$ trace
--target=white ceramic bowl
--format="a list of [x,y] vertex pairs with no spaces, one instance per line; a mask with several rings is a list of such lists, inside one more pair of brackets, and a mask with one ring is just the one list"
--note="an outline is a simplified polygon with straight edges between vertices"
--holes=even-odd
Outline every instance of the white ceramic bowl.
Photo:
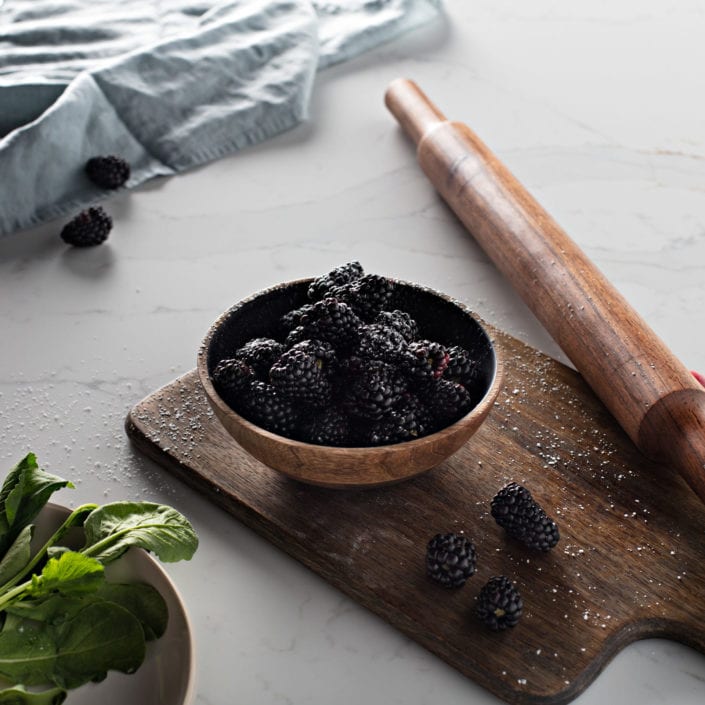
[[[183,602],[175,586],[160,564],[145,551],[132,548],[122,557],[106,567],[106,577],[112,582],[142,582],[150,584],[160,592],[167,604],[169,619],[165,634],[159,639],[148,643],[145,660],[136,673],[128,675],[112,671],[101,683],[90,683],[70,691],[64,705],[183,705],[192,705],[195,699],[195,661],[191,625]],[[71,511],[66,508],[49,502],[37,518],[33,546],[41,546]],[[80,545],[80,530],[72,530],[64,543],[71,546],[73,541]]]

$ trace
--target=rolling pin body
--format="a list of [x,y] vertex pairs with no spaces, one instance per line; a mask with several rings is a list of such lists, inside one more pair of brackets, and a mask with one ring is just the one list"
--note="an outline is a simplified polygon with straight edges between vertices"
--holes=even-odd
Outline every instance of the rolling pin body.
[[387,106],[417,146],[420,165],[438,191],[498,268],[504,274],[640,450],[653,459],[675,467],[705,502],[705,390],[609,281],[506,168],[465,124],[448,122],[413,82],[400,79],[391,84],[386,95]]

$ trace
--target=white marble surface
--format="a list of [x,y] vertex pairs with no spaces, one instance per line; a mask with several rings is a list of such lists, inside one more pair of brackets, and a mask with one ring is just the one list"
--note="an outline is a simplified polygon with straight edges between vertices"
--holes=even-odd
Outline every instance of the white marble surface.
[[[452,118],[467,121],[579,243],[690,368],[705,369],[705,271],[705,6],[698,0],[595,0],[570,3],[448,0],[446,20],[318,76],[309,123],[266,144],[198,170],[113,197],[107,204],[116,224],[107,244],[89,251],[71,251],[60,242],[58,222],[0,240],[0,459],[7,468],[31,448],[48,469],[77,480],[76,491],[61,493],[65,503],[140,498],[172,503],[192,518],[202,542],[194,561],[169,567],[191,611],[198,648],[198,704],[320,705],[496,703],[493,697],[345,597],[132,450],[121,428],[128,409],[151,391],[194,366],[197,344],[216,315],[241,297],[272,283],[320,272],[355,257],[371,270],[425,283],[466,301],[485,318],[555,356],[561,353],[435,195],[414,162],[414,153],[382,106],[383,89],[396,76],[413,77]],[[705,701],[705,657],[674,643],[650,639],[622,651],[576,703],[590,705],[606,702],[695,705]]]

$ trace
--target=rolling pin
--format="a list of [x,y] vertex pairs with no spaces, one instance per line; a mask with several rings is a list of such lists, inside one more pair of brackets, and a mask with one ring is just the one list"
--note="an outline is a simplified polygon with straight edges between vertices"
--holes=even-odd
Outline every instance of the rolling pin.
[[498,159],[464,123],[448,121],[412,80],[398,79],[390,84],[385,95],[385,104],[417,147],[418,162],[434,186],[499,270],[507,278],[641,452],[648,457],[678,472],[705,503],[705,389],[582,251]]

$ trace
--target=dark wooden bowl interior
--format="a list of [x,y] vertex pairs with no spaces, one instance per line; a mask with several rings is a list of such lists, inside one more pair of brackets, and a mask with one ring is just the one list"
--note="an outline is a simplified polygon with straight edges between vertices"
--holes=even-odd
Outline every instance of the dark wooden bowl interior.
[[[492,343],[482,326],[462,305],[446,296],[420,286],[403,282],[397,282],[397,291],[393,306],[407,312],[417,321],[421,337],[442,343],[447,346],[460,345],[469,351],[480,363],[479,383],[483,394],[488,390],[496,373],[496,361]],[[207,352],[207,368],[211,375],[220,360],[231,357],[235,350],[254,337],[270,337],[282,341],[286,334],[279,327],[279,320],[284,314],[309,302],[306,292],[311,279],[306,279],[277,286],[254,295],[235,305],[221,316],[215,324]]]

